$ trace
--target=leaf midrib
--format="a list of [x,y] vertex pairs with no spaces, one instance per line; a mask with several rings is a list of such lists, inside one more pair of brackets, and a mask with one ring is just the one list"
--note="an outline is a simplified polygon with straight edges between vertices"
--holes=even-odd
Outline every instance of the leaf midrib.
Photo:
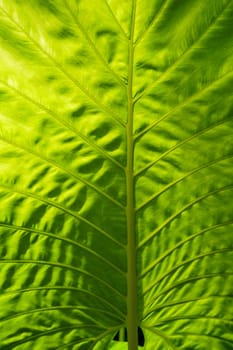
[[134,45],[133,45],[135,21],[136,9],[136,0],[132,0],[132,6],[130,31],[130,35],[128,43],[128,116],[126,130],[127,128],[127,158],[126,177],[127,199],[126,213],[127,223],[127,263],[128,267],[127,282],[127,319],[126,319],[128,338],[128,350],[137,350],[138,346],[137,317],[137,282],[136,259],[136,234],[135,227],[136,229],[135,220],[135,202],[134,170],[134,159],[133,116],[134,112],[133,93],[133,78],[134,56]]

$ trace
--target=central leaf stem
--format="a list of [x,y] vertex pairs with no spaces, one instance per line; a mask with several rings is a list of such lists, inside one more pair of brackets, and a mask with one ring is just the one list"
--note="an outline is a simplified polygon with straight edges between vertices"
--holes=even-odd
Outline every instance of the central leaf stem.
[[128,266],[127,277],[127,322],[128,344],[128,350],[137,350],[138,346],[137,321],[137,285],[136,262],[136,253],[135,208],[134,185],[134,152],[133,129],[133,116],[134,112],[133,93],[133,76],[134,54],[134,50],[133,41],[135,20],[136,4],[136,0],[133,0],[133,5],[131,21],[131,27],[128,48],[129,61],[128,64],[128,109],[127,132],[127,166],[126,170],[127,192],[127,206],[126,210],[127,220],[127,262]]

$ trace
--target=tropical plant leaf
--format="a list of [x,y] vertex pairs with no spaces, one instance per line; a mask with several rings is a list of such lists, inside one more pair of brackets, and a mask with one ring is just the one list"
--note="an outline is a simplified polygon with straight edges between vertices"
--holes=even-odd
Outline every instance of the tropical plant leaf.
[[[232,27],[233,5],[232,0],[126,0],[96,0],[92,2],[85,0],[0,0],[0,7],[0,199],[0,350],[59,349],[73,350],[138,349],[137,328],[143,331],[145,343],[138,344],[146,350],[224,350],[233,348],[232,325],[232,254],[233,250],[232,229],[232,171],[233,139],[232,135],[233,35]],[[116,339],[127,328],[127,338]]]

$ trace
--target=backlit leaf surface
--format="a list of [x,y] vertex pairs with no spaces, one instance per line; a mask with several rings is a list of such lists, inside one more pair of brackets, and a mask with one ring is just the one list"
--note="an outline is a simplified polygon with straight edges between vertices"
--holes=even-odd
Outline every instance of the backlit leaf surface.
[[233,2],[229,0],[97,0],[93,1],[81,0],[0,0],[0,286],[0,350],[47,350],[51,349],[82,350],[127,349],[127,344],[112,340],[121,328],[128,328],[129,350],[136,350],[137,327],[141,327],[145,338],[144,350],[224,350],[233,348],[232,291],[232,223],[232,192],[233,33]]

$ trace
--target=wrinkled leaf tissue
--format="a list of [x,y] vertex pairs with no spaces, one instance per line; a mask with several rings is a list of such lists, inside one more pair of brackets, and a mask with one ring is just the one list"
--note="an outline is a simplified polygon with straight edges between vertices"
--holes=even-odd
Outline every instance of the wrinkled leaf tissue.
[[233,5],[232,0],[126,0],[96,0],[93,4],[88,0],[45,1],[0,0],[0,277],[0,350],[28,350],[55,349],[74,350],[135,349],[156,350],[227,350],[233,348],[232,327],[232,248],[232,171],[233,139],[232,135],[233,33],[232,29]]

